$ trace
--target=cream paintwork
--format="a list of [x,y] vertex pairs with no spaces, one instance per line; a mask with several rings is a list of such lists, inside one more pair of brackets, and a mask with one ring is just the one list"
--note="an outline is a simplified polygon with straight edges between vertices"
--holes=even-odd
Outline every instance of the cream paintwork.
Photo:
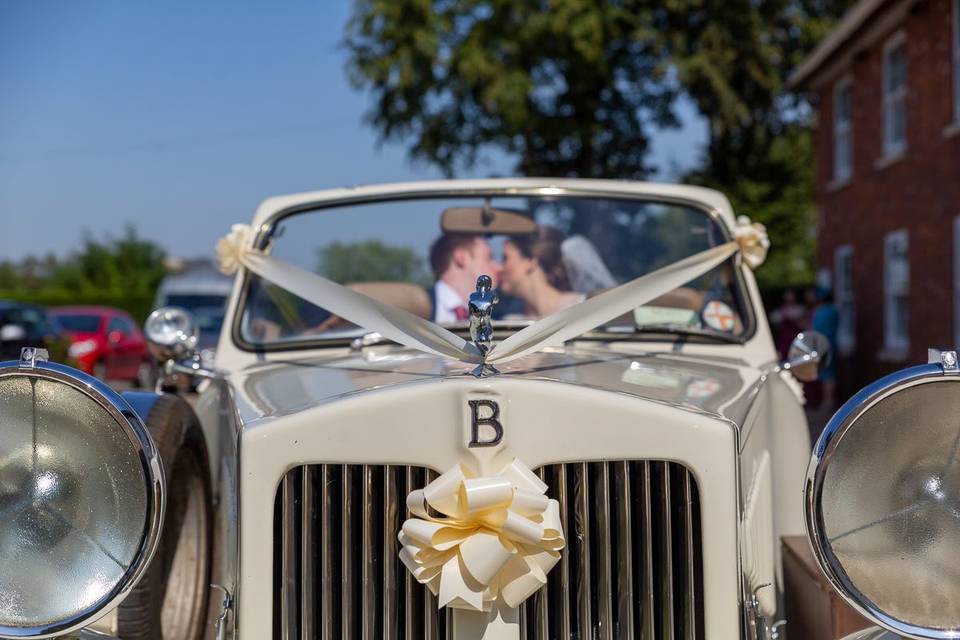
[[[272,528],[275,493],[284,471],[311,461],[422,464],[443,471],[457,461],[470,462],[465,433],[464,399],[471,394],[497,394],[504,406],[505,448],[499,455],[516,455],[532,468],[548,462],[618,458],[662,458],[686,463],[698,478],[702,502],[706,638],[710,640],[742,637],[742,618],[738,526],[755,461],[766,451],[772,461],[773,529],[777,534],[802,533],[801,487],[809,450],[806,422],[795,392],[779,375],[768,373],[777,359],[751,271],[741,268],[758,324],[753,336],[741,346],[631,341],[604,343],[583,340],[509,363],[499,377],[477,380],[465,375],[468,366],[392,346],[367,348],[361,354],[338,348],[255,354],[238,349],[231,338],[242,274],[236,279],[217,353],[217,366],[226,373],[202,394],[197,410],[215,455],[223,462],[217,467],[219,506],[226,530],[218,541],[225,546],[215,578],[237,595],[238,637],[242,640],[260,640],[272,634]],[[420,183],[331,190],[269,199],[255,213],[255,228],[267,223],[285,210],[380,198],[503,190],[513,193],[573,192],[666,199],[698,205],[731,229],[735,219],[727,199],[717,192],[693,187],[594,180],[506,179]],[[714,379],[718,389],[708,398],[686,393],[692,379]],[[490,628],[487,638],[517,638],[517,628],[508,624]]]
[[711,540],[704,554],[704,582],[716,587],[705,591],[705,625],[718,638],[735,638],[740,623],[737,602],[739,570],[735,555],[723,550],[736,549],[736,431],[729,422],[711,416],[617,394],[548,381],[501,378],[480,381],[466,376],[409,382],[356,395],[279,418],[255,423],[245,431],[241,459],[241,572],[239,608],[240,638],[266,638],[272,629],[272,578],[272,554],[262,552],[273,547],[272,515],[281,476],[292,466],[317,462],[420,464],[442,472],[460,460],[485,471],[464,445],[469,440],[464,413],[467,397],[496,397],[501,405],[501,417],[506,433],[499,462],[504,464],[509,456],[517,456],[532,468],[554,462],[632,457],[673,460],[687,464],[695,473],[700,490],[705,537]]

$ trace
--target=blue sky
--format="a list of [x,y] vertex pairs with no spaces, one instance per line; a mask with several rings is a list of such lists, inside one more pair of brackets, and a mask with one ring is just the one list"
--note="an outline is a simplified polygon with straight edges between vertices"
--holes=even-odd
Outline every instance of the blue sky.
[[[347,0],[304,2],[162,2],[99,0],[95,2],[8,0],[0,6],[0,259],[18,259],[29,253],[67,253],[76,247],[85,229],[96,235],[119,233],[127,222],[177,256],[209,255],[215,241],[233,222],[248,221],[260,200],[273,195],[345,185],[441,177],[433,167],[409,163],[403,144],[378,145],[375,132],[362,122],[369,99],[349,86],[344,70],[345,52],[338,46],[351,6]],[[680,108],[683,128],[655,134],[652,161],[665,169],[659,177],[668,179],[695,161],[706,137],[705,125],[688,104]],[[461,177],[509,174],[510,160],[501,156]]]

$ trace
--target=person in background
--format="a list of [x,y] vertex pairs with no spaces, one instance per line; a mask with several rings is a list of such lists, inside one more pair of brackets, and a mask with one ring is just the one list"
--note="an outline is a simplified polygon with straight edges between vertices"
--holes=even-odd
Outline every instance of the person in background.
[[429,257],[436,282],[430,292],[433,304],[432,320],[439,324],[450,324],[467,321],[469,317],[467,306],[468,296],[476,290],[477,280],[480,275],[489,275],[496,288],[500,275],[501,267],[495,259],[491,246],[487,239],[480,235],[459,233],[444,233],[431,246]]
[[821,333],[827,338],[832,355],[833,354],[827,367],[822,370],[819,379],[822,384],[822,406],[831,411],[835,408],[836,398],[836,370],[835,365],[837,336],[839,324],[839,311],[834,303],[834,299],[831,291],[826,289],[817,289],[816,294],[818,303],[813,312],[812,329]]
[[786,289],[783,293],[782,302],[770,315],[770,322],[776,329],[776,347],[781,358],[786,358],[790,345],[797,334],[801,332],[805,325],[807,314],[807,308],[797,301],[796,292],[792,289]]
[[500,288],[503,293],[517,298],[525,304],[527,318],[539,319],[584,300],[585,294],[573,291],[563,259],[562,245],[566,237],[560,230],[549,226],[539,226],[535,233],[509,237],[504,244],[504,256]]

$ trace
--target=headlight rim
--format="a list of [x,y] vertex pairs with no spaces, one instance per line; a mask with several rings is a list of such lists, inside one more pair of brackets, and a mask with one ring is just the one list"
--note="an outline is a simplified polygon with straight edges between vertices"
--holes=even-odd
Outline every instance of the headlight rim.
[[864,414],[884,399],[912,387],[933,382],[955,381],[960,384],[960,377],[955,373],[946,373],[940,364],[933,363],[906,368],[883,377],[856,393],[831,417],[814,447],[808,467],[804,488],[804,516],[808,539],[817,563],[836,593],[850,606],[871,621],[887,630],[905,637],[920,640],[956,640],[959,629],[947,630],[919,626],[891,616],[877,606],[853,584],[832,551],[824,532],[825,528],[819,507],[824,482],[831,457],[849,428]]
[[158,450],[141,418],[126,402],[119,393],[98,379],[68,366],[47,361],[38,361],[32,366],[23,366],[17,361],[0,362],[0,379],[12,376],[29,376],[51,380],[69,385],[92,399],[116,420],[137,452],[147,484],[147,514],[152,515],[141,539],[136,556],[115,588],[93,605],[65,621],[31,627],[7,627],[0,624],[0,638],[35,639],[39,640],[57,637],[80,630],[114,609],[126,598],[148,569],[160,542],[166,504],[164,468]]

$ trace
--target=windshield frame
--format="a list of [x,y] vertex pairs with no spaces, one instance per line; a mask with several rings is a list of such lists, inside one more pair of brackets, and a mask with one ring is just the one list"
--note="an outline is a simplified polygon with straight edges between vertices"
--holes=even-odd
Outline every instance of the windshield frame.
[[[698,199],[662,193],[648,194],[592,187],[557,187],[547,183],[541,186],[502,186],[453,188],[449,185],[441,188],[410,189],[399,193],[377,192],[320,198],[279,208],[254,228],[253,248],[261,251],[265,249],[282,221],[293,216],[354,205],[421,200],[482,197],[519,197],[598,198],[639,202],[682,205],[703,213],[719,227],[725,241],[735,239],[720,211]],[[713,338],[689,332],[657,333],[593,330],[585,333],[574,340],[650,342],[678,342],[729,345],[744,345],[756,335],[758,322],[751,293],[743,277],[740,258],[736,254],[731,257],[737,294],[743,298],[744,330],[737,336]],[[239,293],[231,313],[231,340],[237,348],[246,353],[284,352],[349,347],[359,336],[313,337],[298,340],[288,340],[265,344],[246,341],[241,326],[247,299],[252,283],[252,274],[247,270],[243,270]],[[468,327],[445,327],[456,334],[469,339]],[[523,327],[519,326],[508,333],[502,332],[495,339],[500,340]]]

